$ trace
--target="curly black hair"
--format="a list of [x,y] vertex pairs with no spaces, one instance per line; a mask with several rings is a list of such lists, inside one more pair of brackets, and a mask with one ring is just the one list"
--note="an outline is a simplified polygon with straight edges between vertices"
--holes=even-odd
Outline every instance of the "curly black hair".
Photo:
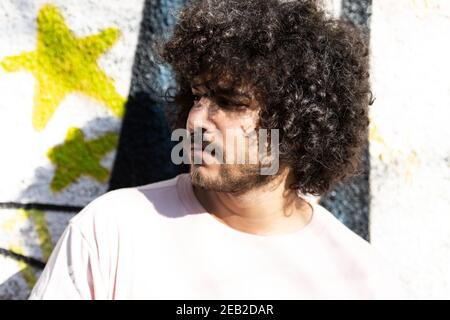
[[157,51],[162,61],[171,65],[177,86],[171,95],[169,88],[166,94],[167,101],[176,104],[179,108],[178,127],[184,127],[194,100],[191,90],[192,81],[198,76],[206,73],[216,75],[231,74],[235,85],[246,83],[251,85],[260,104],[258,128],[279,128],[280,137],[280,163],[292,169],[296,181],[289,187],[305,194],[322,195],[338,182],[360,172],[362,152],[367,142],[368,108],[373,102],[369,78],[369,49],[367,35],[350,22],[334,18],[326,12],[321,2],[310,0],[283,1],[277,0],[194,0],[188,2],[181,12],[170,37],[160,44]]

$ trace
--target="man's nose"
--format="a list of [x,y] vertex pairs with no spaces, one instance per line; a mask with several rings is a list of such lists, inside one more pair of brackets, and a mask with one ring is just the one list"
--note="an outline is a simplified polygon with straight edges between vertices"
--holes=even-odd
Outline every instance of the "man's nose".
[[202,132],[214,132],[215,126],[211,118],[210,111],[211,105],[211,101],[206,97],[201,97],[201,99],[194,104],[189,113],[187,121],[187,129],[191,132],[198,130]]

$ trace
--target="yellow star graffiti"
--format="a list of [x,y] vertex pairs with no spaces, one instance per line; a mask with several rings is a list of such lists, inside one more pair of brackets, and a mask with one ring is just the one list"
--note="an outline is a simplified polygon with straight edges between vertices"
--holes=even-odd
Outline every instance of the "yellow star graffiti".
[[62,15],[54,5],[44,5],[39,11],[37,19],[37,49],[31,52],[27,52],[14,56],[6,57],[0,64],[7,72],[26,70],[32,73],[36,80],[32,124],[36,130],[43,130],[60,103],[68,93],[81,93],[91,97],[104,104],[118,117],[123,116],[125,99],[117,93],[113,81],[100,68],[97,63],[97,59],[116,42],[120,32],[115,28],[108,28],[97,34],[81,38],[77,38],[67,26]]

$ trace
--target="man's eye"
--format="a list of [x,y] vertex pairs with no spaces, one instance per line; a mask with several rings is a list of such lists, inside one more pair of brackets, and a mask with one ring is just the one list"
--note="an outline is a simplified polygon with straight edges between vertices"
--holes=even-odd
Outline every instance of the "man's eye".
[[216,101],[219,106],[227,107],[231,107],[233,104],[232,102],[226,99],[220,98],[219,97]]
[[240,111],[242,111],[246,109],[246,106],[229,100],[223,99],[218,99],[217,102],[219,106],[225,109],[235,110]]

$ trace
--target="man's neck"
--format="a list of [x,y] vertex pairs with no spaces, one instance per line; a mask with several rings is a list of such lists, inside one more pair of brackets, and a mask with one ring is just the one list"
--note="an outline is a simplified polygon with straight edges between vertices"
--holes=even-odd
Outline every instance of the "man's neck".
[[291,233],[299,230],[305,226],[310,220],[313,214],[312,209],[308,203],[303,199],[298,197],[295,191],[288,188],[288,181],[285,176],[281,181],[275,182],[257,189],[252,189],[245,193],[239,195],[202,189],[194,186],[194,192],[198,200],[206,210],[221,222],[237,230],[253,234],[266,235]]

